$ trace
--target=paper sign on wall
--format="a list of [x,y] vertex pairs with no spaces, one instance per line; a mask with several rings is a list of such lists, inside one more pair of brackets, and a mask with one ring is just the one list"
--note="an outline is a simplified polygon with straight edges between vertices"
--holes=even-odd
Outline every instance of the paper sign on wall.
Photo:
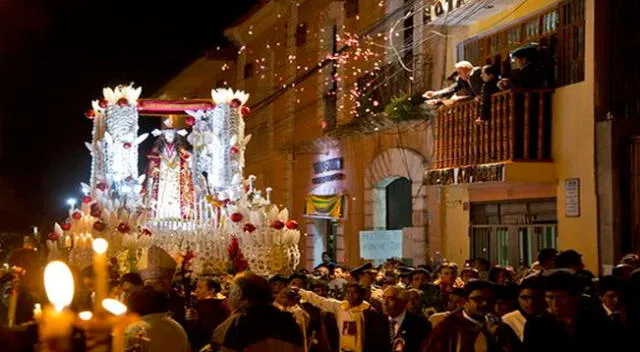
[[565,179],[564,192],[565,190],[565,217],[580,217],[580,180],[577,178],[573,178],[571,179]]

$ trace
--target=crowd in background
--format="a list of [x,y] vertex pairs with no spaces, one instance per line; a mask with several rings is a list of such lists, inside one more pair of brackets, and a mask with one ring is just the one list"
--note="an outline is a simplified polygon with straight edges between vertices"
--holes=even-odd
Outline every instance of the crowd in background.
[[[627,350],[640,326],[640,260],[636,254],[626,255],[608,276],[597,277],[585,269],[580,254],[572,250],[542,249],[531,268],[494,266],[482,258],[471,259],[460,265],[446,261],[413,267],[391,258],[377,268],[368,263],[353,269],[333,261],[325,252],[323,262],[312,271],[301,270],[289,276],[263,277],[247,272],[234,275],[192,277],[189,271],[167,268],[154,268],[113,278],[109,283],[110,297],[123,301],[140,319],[126,328],[127,351],[330,351],[353,352],[424,351],[574,351]],[[41,269],[28,251],[10,259],[10,264],[23,268],[16,320],[18,324],[33,320],[32,307],[35,302],[44,303],[41,287]],[[28,351],[38,349],[37,324],[19,332],[3,330],[0,336],[6,351]],[[77,273],[79,286],[71,308],[77,312],[91,308],[95,275],[90,267]],[[74,336],[74,351],[99,350],[105,342],[78,332]],[[7,284],[16,273],[6,272],[2,284]]]

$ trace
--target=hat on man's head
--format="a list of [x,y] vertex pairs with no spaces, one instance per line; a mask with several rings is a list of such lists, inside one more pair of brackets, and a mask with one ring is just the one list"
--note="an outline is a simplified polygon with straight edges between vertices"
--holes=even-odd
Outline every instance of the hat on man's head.
[[149,248],[145,255],[144,253],[139,266],[140,270],[139,272],[141,277],[144,281],[149,280],[171,280],[175,272],[177,264],[175,260],[163,249],[154,245]]
[[525,58],[529,60],[531,60],[535,59],[538,54],[538,44],[536,43],[530,43],[513,50],[510,54],[511,59],[512,58]]
[[268,279],[269,284],[277,282],[286,283],[290,282],[289,281],[289,278],[284,276],[280,274],[277,274]]
[[351,274],[354,279],[358,279],[361,275],[373,269],[373,267],[372,263],[367,263],[365,264],[360,266],[356,268],[351,271]]
[[413,271],[417,269],[414,268],[409,266],[403,266],[398,269],[399,273],[399,277],[403,278],[404,277],[410,277]]

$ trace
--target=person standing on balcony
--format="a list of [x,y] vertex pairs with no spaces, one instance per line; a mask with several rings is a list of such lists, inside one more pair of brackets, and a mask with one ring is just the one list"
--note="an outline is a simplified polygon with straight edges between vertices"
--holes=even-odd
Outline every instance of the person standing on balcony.
[[498,85],[499,79],[499,69],[494,65],[485,65],[482,69],[481,77],[483,82],[480,94],[476,99],[479,103],[478,116],[475,122],[479,124],[483,123],[488,120],[491,115],[491,96],[499,91]]
[[522,47],[518,48],[511,52],[510,56],[512,60],[514,68],[510,76],[499,81],[499,87],[504,90],[513,88],[528,89],[534,89],[543,88],[546,84],[544,75],[538,62],[538,48],[537,44],[529,44]]
[[[469,61],[460,61],[454,66],[458,75],[452,85],[446,88],[436,91],[428,91],[423,94],[424,98],[429,99],[426,104],[435,105],[442,102],[446,105],[450,105],[450,103],[465,99],[472,98],[479,95],[481,92],[483,82],[481,76],[481,67],[474,67]],[[442,100],[444,98],[451,98],[454,94],[458,96],[450,101]],[[464,95],[461,95],[462,91],[464,91]]]

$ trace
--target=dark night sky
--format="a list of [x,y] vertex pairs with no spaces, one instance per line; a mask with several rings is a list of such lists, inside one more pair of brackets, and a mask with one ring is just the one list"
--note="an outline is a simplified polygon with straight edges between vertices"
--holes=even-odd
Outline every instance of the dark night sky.
[[90,157],[83,143],[90,140],[91,122],[82,115],[90,106],[90,100],[100,98],[102,87],[132,82],[143,87],[142,97],[149,97],[164,83],[192,61],[223,40],[222,29],[250,8],[254,0],[214,0],[170,2],[173,6],[165,6],[162,2],[143,0],[0,0],[0,232],[8,230],[29,231],[29,225],[49,225],[64,214],[65,200],[70,196],[79,197],[79,183],[88,181]]

